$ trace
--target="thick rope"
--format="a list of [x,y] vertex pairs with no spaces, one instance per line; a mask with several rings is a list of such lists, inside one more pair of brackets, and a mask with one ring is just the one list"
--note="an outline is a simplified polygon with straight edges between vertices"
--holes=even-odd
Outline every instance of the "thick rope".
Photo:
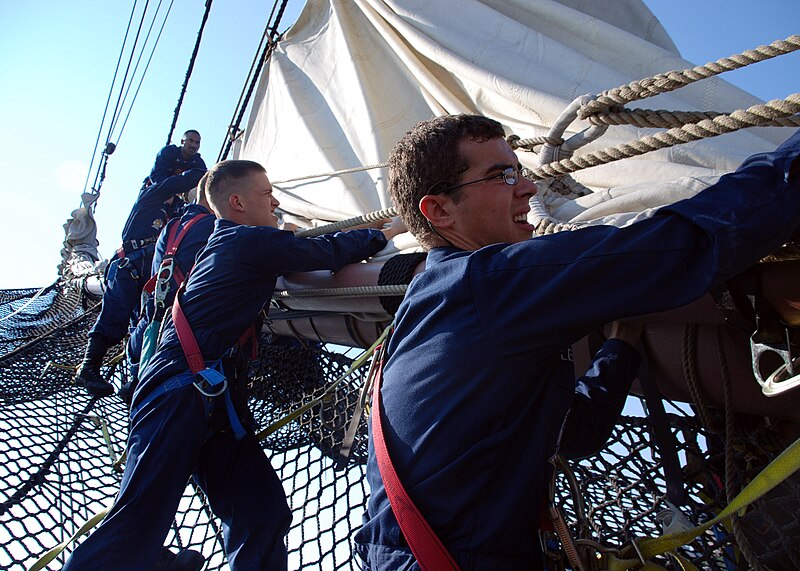
[[311,237],[331,233],[339,230],[376,222],[390,218],[398,214],[394,207],[377,211],[314,228],[302,230],[296,233],[296,237]]
[[609,107],[617,106],[663,93],[669,92],[703,79],[792,52],[800,49],[800,35],[793,35],[783,40],[778,40],[766,46],[762,46],[703,65],[680,71],[672,71],[636,81],[604,92],[593,101],[582,107],[578,114],[580,118],[585,118],[596,113],[605,111]]
[[521,148],[532,150],[536,147],[546,144],[554,146],[561,145],[564,141],[563,139],[545,136],[522,139],[517,135],[512,134],[506,139],[513,150]]
[[773,100],[765,104],[755,105],[745,110],[739,110],[727,115],[722,115],[678,128],[673,128],[664,132],[644,137],[630,143],[625,143],[603,150],[540,166],[532,171],[531,180],[537,180],[559,176],[587,168],[643,154],[652,151],[705,138],[710,138],[745,128],[765,125],[778,118],[791,116],[800,113],[800,93],[795,93],[782,100]]
[[699,384],[698,378],[697,353],[697,326],[693,324],[686,324],[683,329],[682,348],[682,367],[684,375],[690,395],[696,406],[697,415],[699,418],[703,427],[707,432],[712,433],[711,425],[706,408],[706,402]]
[[[618,111],[593,115],[587,118],[590,123],[600,125],[631,125],[642,128],[667,128],[680,127],[687,124],[699,122],[705,120],[711,120],[727,114],[712,111],[704,112],[692,112],[642,109],[625,109]],[[793,116],[776,118],[769,122],[760,124],[759,126],[767,126],[790,127],[800,126],[800,116],[794,115]]]
[[329,172],[318,174],[309,175],[288,179],[276,181],[272,184],[276,185],[318,178],[328,178],[336,176],[375,169],[384,168],[388,167],[388,162],[384,162],[382,163],[350,168]]

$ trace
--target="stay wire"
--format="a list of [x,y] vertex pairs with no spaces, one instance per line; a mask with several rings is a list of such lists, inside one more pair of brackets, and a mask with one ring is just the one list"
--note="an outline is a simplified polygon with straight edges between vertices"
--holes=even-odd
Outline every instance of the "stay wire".
[[[247,89],[247,93],[243,101],[240,96],[241,105],[238,110],[235,121],[230,126],[221,150],[218,156],[218,161],[227,158],[235,138],[233,135],[238,136],[239,126],[241,123],[264,66],[275,46],[275,40],[278,35],[277,29],[281,21],[289,0],[282,0],[273,25],[269,25],[279,0],[275,0],[265,33],[269,32],[269,39],[266,45],[261,51],[261,55],[258,60],[257,69],[250,79]],[[263,45],[263,41],[259,45],[260,49]]]
[[248,85],[261,57],[264,41],[268,41],[269,32],[271,28],[268,21],[255,52],[241,91],[230,120],[228,129],[224,138],[223,143],[218,154],[217,161],[222,160],[222,155],[228,140],[231,139],[235,140],[237,137],[238,124],[236,124],[236,118],[243,103]]
[[[128,79],[133,61],[139,42],[139,38],[142,30],[149,6],[149,0],[146,0],[137,31],[128,61],[123,79],[123,85],[128,85]],[[114,130],[116,123],[119,118],[120,112],[124,97],[123,88],[121,87],[119,96],[114,110],[109,128],[109,134],[105,143],[109,143],[111,138],[111,134]]]
[[[105,149],[107,150],[110,142],[111,135],[118,116],[123,94],[124,87],[127,83],[130,70],[138,42],[143,26],[145,17],[147,13],[149,5],[149,0],[146,1],[133,43],[127,65],[125,71],[117,100],[109,126]],[[93,187],[95,191],[99,191],[98,187],[98,180],[101,180],[101,172],[104,176],[105,167],[100,166],[96,175]],[[104,159],[109,155],[104,151]]]
[[84,194],[86,192],[94,163],[97,150],[111,99],[122,59],[125,49],[130,31],[138,0],[134,0],[126,31],[120,51],[106,102],[96,140],[94,148],[91,155],[90,164],[87,174],[83,190]]
[[[144,69],[140,77],[138,85],[132,99],[124,120],[117,136],[117,146],[125,128],[142,85],[161,37],[175,0],[171,0],[170,4],[165,15]],[[160,0],[156,13],[151,24],[151,30],[161,6],[162,0]],[[151,32],[148,31],[148,36],[145,40],[145,46]],[[136,68],[133,72],[135,76]],[[138,69],[138,61],[136,66]]]

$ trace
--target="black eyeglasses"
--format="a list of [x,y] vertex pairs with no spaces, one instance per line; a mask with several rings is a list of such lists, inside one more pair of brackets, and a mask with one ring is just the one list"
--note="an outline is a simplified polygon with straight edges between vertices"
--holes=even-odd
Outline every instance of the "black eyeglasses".
[[495,179],[502,179],[505,184],[511,186],[517,185],[521,177],[529,177],[533,172],[526,168],[508,167],[498,174],[483,178],[466,182],[451,186],[446,186],[446,183],[438,183],[432,186],[427,194],[443,194],[462,187],[468,185]]

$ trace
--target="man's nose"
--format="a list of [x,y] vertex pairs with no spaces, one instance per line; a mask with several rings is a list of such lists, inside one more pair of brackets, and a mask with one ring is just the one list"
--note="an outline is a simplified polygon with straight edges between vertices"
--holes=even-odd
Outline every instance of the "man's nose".
[[520,197],[530,197],[536,194],[537,190],[536,186],[533,181],[527,178],[520,175],[520,178],[517,185],[514,188],[515,193]]

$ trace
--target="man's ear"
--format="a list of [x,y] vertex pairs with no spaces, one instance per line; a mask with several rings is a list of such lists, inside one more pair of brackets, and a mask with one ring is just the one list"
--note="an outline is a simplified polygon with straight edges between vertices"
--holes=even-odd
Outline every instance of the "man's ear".
[[436,228],[448,228],[452,226],[454,222],[450,209],[452,202],[448,197],[441,195],[425,195],[420,199],[419,206],[420,211],[427,220]]
[[240,212],[244,211],[244,206],[242,203],[240,195],[236,193],[231,193],[228,198],[228,205],[233,211]]

